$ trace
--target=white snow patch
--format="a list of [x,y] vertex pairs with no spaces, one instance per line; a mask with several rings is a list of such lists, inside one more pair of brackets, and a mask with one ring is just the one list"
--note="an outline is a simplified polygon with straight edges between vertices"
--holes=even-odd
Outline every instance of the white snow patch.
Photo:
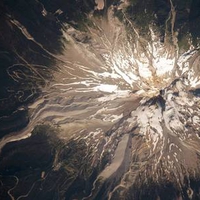
[[94,91],[99,91],[111,93],[115,92],[118,88],[118,86],[116,85],[102,84],[101,85],[94,87]]

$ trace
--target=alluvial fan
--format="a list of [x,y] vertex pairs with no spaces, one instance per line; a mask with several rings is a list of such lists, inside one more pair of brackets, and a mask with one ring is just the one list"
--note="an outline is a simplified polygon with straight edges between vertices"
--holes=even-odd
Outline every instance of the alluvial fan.
[[[189,47],[184,49],[178,44],[179,31],[175,31],[176,9],[172,0],[169,0],[169,13],[165,23],[164,39],[161,39],[161,32],[157,24],[153,22],[148,24],[144,30],[135,23],[128,14],[127,8],[131,4],[125,1],[107,6],[105,1],[96,1],[96,10],[88,14],[83,26],[79,29],[75,27],[73,21],[61,23],[62,37],[59,41],[62,45],[62,52],[58,54],[51,53],[33,37],[23,25],[15,19],[10,20],[26,38],[42,49],[50,57],[55,61],[55,68],[50,72],[43,66],[30,67],[31,73],[23,70],[23,66],[13,65],[7,70],[10,77],[17,82],[23,82],[23,77],[33,80],[40,79],[47,79],[45,72],[52,74],[51,81],[41,86],[41,95],[29,104],[27,110],[29,118],[25,128],[11,132],[2,138],[0,142],[1,151],[0,160],[1,195],[6,199],[75,199],[143,200],[188,199],[200,199],[200,104],[199,98],[200,94],[199,63],[200,58],[198,45],[193,45],[191,38],[187,40]],[[18,94],[19,99],[24,99],[24,92]],[[26,107],[22,106],[17,109],[23,111]],[[57,14],[61,14],[63,10],[58,10]],[[34,94],[33,90],[26,98]]]

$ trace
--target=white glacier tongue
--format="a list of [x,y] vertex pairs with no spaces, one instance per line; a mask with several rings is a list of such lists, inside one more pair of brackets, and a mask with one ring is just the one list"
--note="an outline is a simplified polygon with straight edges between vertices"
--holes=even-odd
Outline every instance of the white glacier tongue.
[[112,93],[117,90],[118,86],[116,85],[101,84],[101,85],[95,87],[94,90],[99,91],[105,92]]

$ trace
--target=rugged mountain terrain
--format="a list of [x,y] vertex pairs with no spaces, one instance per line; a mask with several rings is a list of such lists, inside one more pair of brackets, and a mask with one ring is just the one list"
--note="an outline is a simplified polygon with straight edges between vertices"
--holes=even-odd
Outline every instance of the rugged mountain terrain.
[[64,199],[68,200],[77,199],[147,200],[200,199],[200,81],[199,74],[200,0],[181,1],[177,0],[133,0],[127,1],[107,0],[70,0],[64,1],[32,0],[2,1],[0,4],[0,59],[1,63],[0,82],[0,199],[10,199],[15,200],[24,199],[51,200]]

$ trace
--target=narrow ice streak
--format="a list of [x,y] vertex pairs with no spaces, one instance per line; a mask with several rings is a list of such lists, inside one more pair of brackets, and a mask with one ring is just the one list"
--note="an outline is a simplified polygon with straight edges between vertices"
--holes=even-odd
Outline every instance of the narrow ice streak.
[[110,78],[114,79],[118,79],[121,77],[119,75],[113,72],[112,73],[106,72],[101,73],[97,74],[101,77]]
[[107,95],[103,97],[98,98],[99,103],[100,102],[104,102],[113,100],[118,98],[122,98],[129,97],[131,91],[127,90],[116,90],[114,94]]
[[104,116],[103,121],[105,121],[114,122],[122,118],[123,116],[123,114],[117,115],[107,114],[109,115],[105,115],[105,118]]
[[125,73],[121,70],[119,68],[116,64],[117,63],[113,63],[114,70],[129,84],[132,88],[133,80],[130,79],[126,74],[127,73]]
[[195,77],[194,79],[190,81],[190,86],[193,87],[197,87],[195,86],[200,85],[200,82],[199,77]]
[[115,92],[118,88],[118,86],[116,85],[103,84],[99,84],[101,85],[94,87],[94,91],[99,91],[111,93]]

